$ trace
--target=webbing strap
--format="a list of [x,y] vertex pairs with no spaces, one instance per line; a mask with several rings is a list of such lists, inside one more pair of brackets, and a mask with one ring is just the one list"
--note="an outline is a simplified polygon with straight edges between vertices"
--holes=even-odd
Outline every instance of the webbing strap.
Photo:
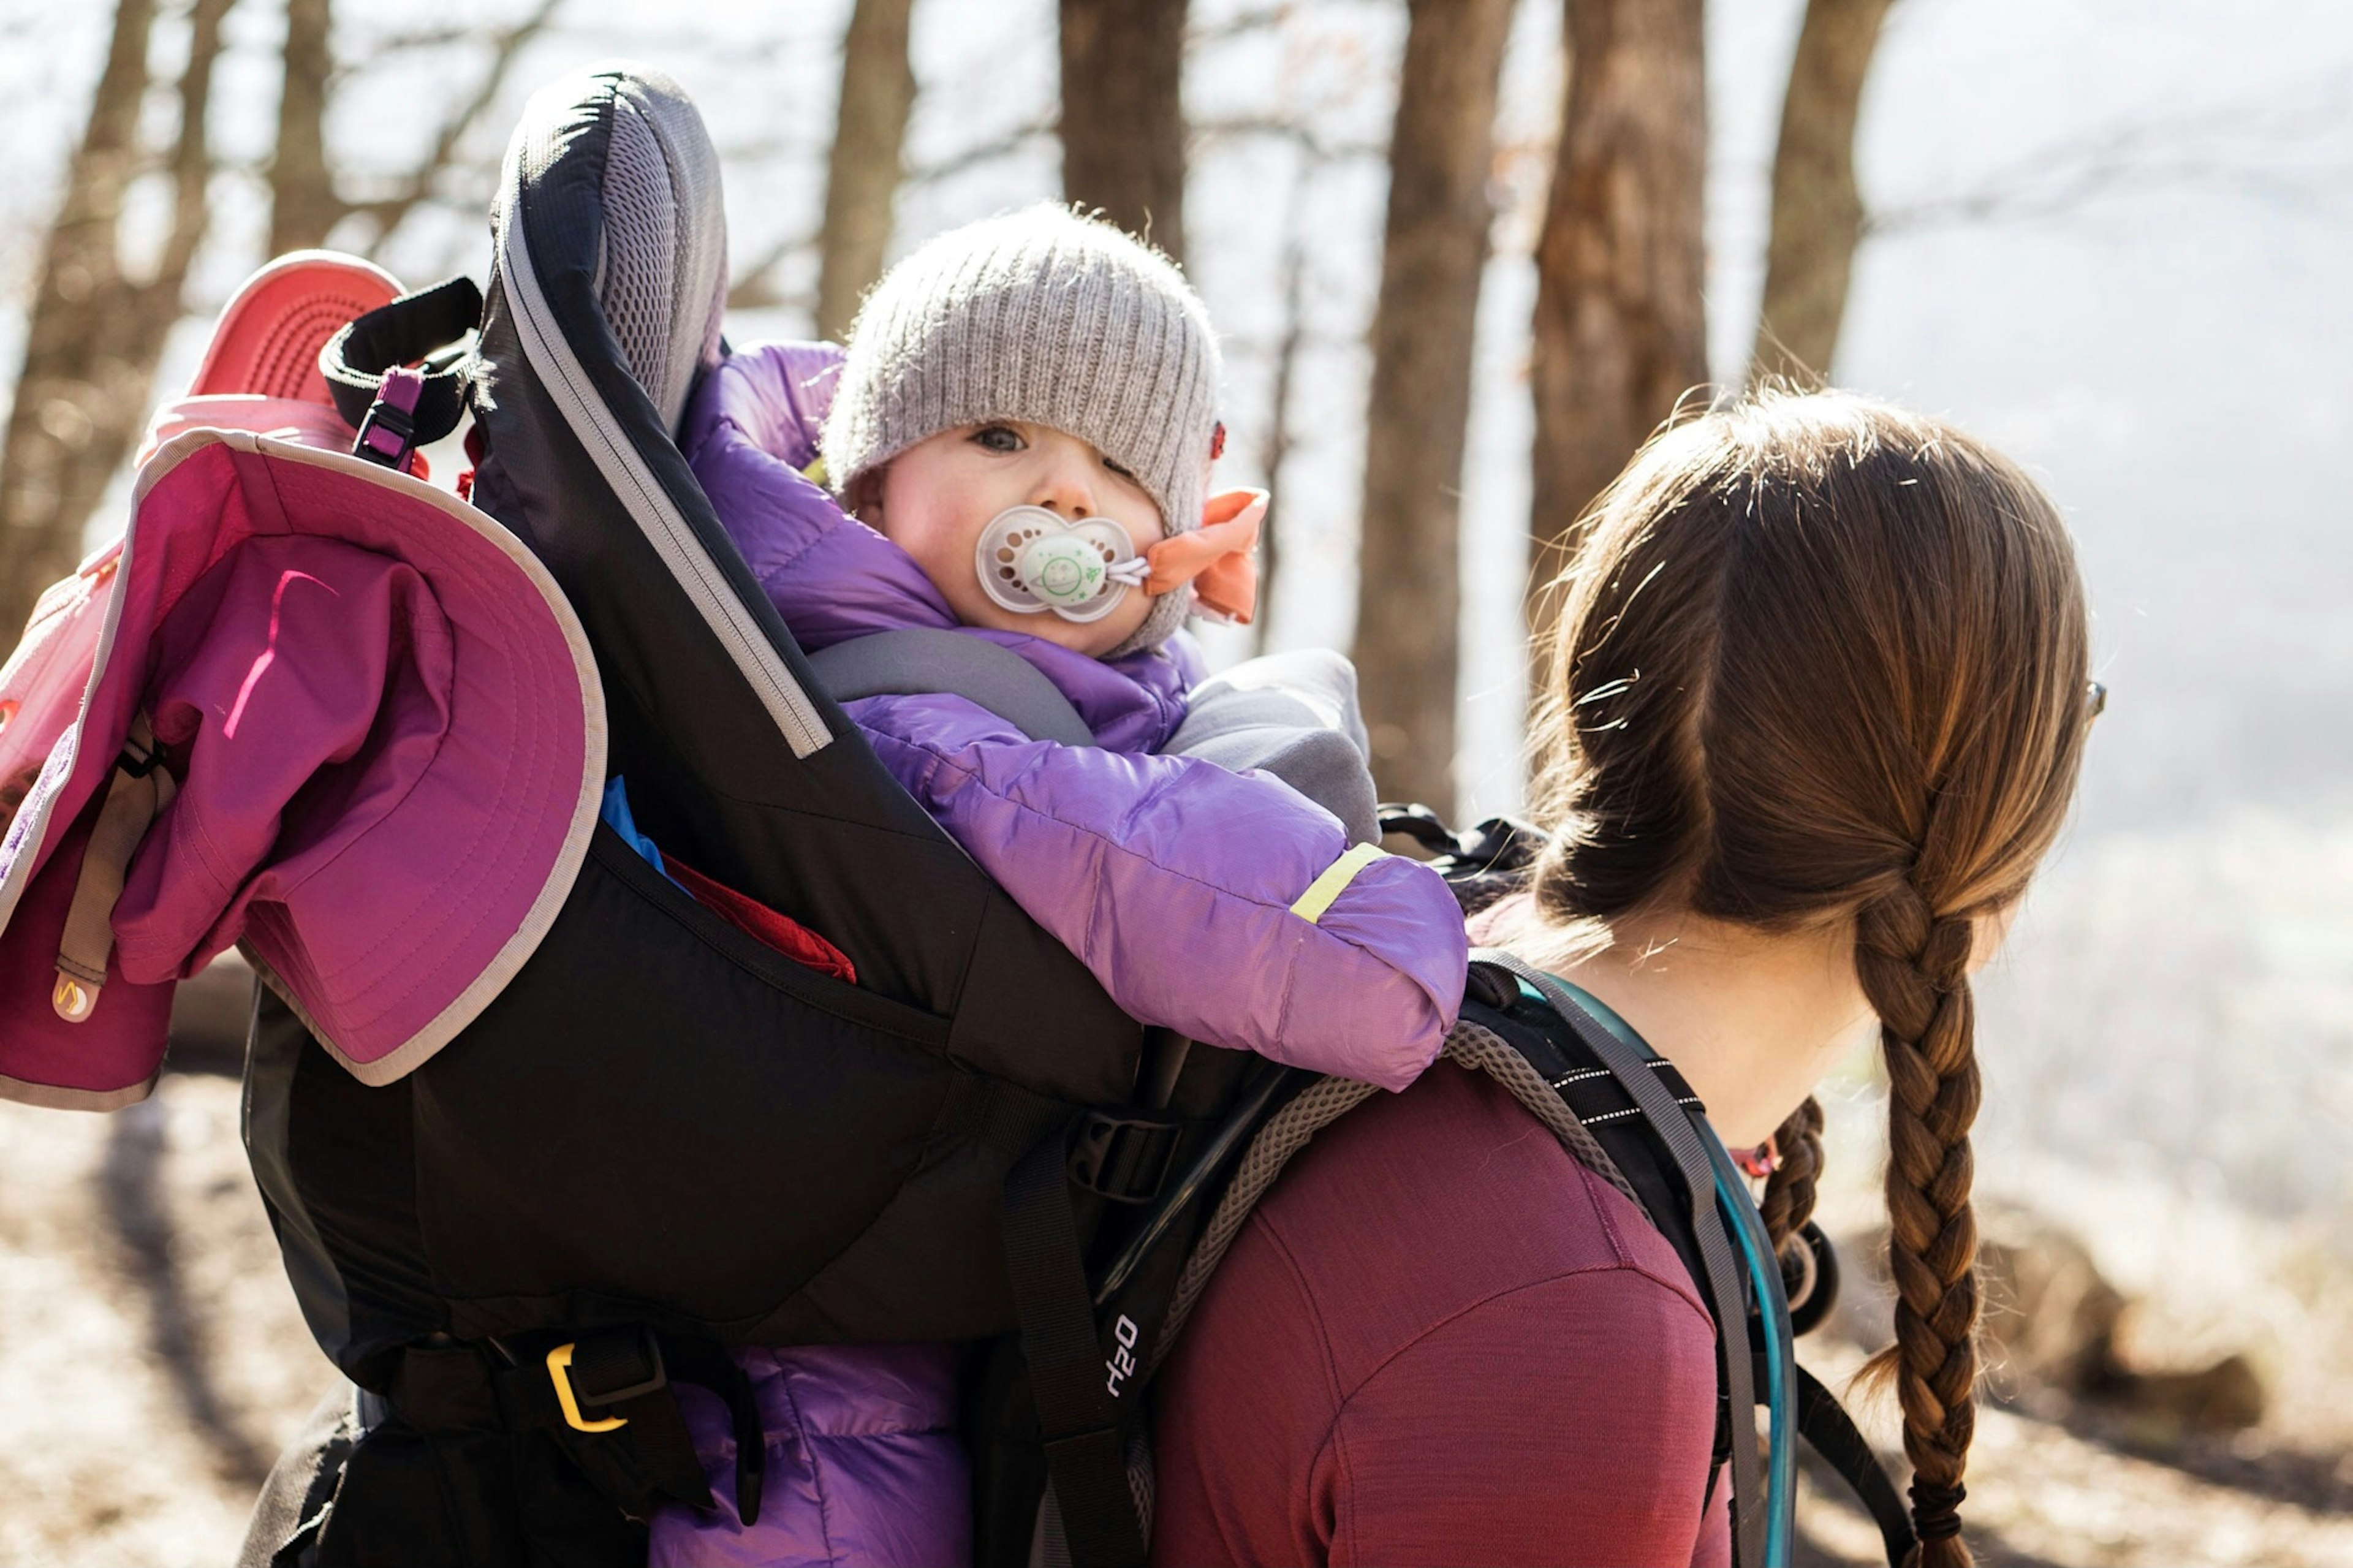
[[[365,422],[386,371],[425,360],[446,346],[457,343],[475,328],[482,310],[482,295],[471,279],[461,276],[402,297],[358,317],[336,332],[321,350],[320,369],[343,421],[357,429]],[[466,369],[462,362],[445,357],[431,363],[420,379],[417,403],[408,412],[417,447],[445,437],[459,425],[466,405]]]
[[1075,1568],[1144,1568],[1147,1556],[1124,1462],[1126,1445],[1104,1384],[1105,1370],[1065,1173],[1064,1139],[1059,1130],[1041,1141],[1008,1175],[1003,1230],[1020,1333],[1056,1511]]
[[1314,924],[1346,888],[1365,868],[1384,856],[1385,852],[1373,843],[1354,845],[1315,879],[1291,908],[1291,912]]
[[1916,1545],[1916,1538],[1907,1508],[1878,1458],[1829,1389],[1812,1373],[1799,1365],[1797,1372],[1799,1434],[1849,1485],[1879,1526],[1890,1568],[1900,1568]]
[[106,981],[114,942],[111,917],[125,886],[129,864],[151,826],[174,795],[174,778],[160,763],[147,714],[135,715],[85,851],[59,941],[52,997],[55,1012],[68,1023],[79,1023],[90,1017]]
[[1476,950],[1472,960],[1503,968],[1535,986],[1597,1058],[1619,1079],[1670,1150],[1689,1197],[1691,1221],[1707,1278],[1704,1283],[1717,1321],[1719,1357],[1733,1423],[1731,1449],[1734,1486],[1734,1568],[1758,1568],[1763,1562],[1767,1515],[1754,1428],[1754,1371],[1748,1348],[1747,1312],[1732,1242],[1717,1205],[1715,1172],[1694,1121],[1641,1057],[1592,1018],[1552,976],[1500,950]]

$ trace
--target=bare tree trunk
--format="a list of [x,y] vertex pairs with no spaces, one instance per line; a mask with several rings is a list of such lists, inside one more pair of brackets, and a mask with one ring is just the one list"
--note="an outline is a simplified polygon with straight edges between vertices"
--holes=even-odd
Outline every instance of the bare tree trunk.
[[1532,556],[1527,606],[1532,650],[1539,650],[1552,614],[1551,583],[1574,539],[1578,517],[1683,395],[1706,381],[1703,198],[1706,132],[1703,0],[1566,0],[1570,70],[1564,120],[1537,253],[1538,279],[1531,367],[1536,428],[1533,468]]
[[136,133],[154,10],[152,0],[121,0],[110,48],[82,139],[69,167],[64,202],[47,241],[28,323],[24,358],[0,459],[0,626],[21,626],[41,589],[71,571],[79,558],[82,530],[141,429],[164,336],[181,312],[183,285],[208,220],[206,189],[212,167],[206,130],[211,79],[228,0],[197,0],[190,15],[191,42],[179,86],[181,124],[167,166],[173,177],[174,210],[154,278],[142,283],[125,276],[119,257],[119,221],[126,194],[142,165]]
[[1831,374],[1864,213],[1854,177],[1853,143],[1862,91],[1891,0],[1809,0],[1788,87],[1774,170],[1767,281],[1750,368],[1751,383],[1777,374],[1804,384],[1819,384]]
[[820,338],[845,341],[861,297],[881,274],[892,230],[893,203],[902,175],[902,151],[916,87],[909,55],[912,0],[857,0],[845,38],[837,128],[829,157],[820,252],[817,330]]
[[1180,90],[1187,0],[1060,0],[1060,95],[1064,193],[1068,199],[1102,211],[1109,220],[1145,238],[1180,263],[1184,255],[1185,124]]
[[1259,609],[1251,628],[1253,653],[1269,652],[1279,574],[1283,559],[1283,540],[1276,526],[1282,509],[1282,470],[1297,440],[1290,415],[1298,363],[1306,343],[1305,290],[1308,237],[1304,217],[1306,179],[1303,175],[1293,184],[1280,273],[1284,311],[1282,330],[1275,348],[1261,465],[1271,497],[1261,528]]
[[1358,666],[1377,782],[1385,798],[1422,802],[1446,816],[1452,811],[1459,616],[1458,508],[1471,396],[1475,315],[1493,214],[1489,195],[1499,73],[1513,12],[1512,0],[1413,0],[1393,132],[1381,285],[1369,335],[1372,351],[1355,660]]
[[286,0],[287,29],[282,53],[282,83],[276,146],[269,168],[270,223],[268,255],[275,257],[295,249],[317,247],[348,209],[336,194],[325,150],[323,124],[332,63],[330,37],[332,0]]

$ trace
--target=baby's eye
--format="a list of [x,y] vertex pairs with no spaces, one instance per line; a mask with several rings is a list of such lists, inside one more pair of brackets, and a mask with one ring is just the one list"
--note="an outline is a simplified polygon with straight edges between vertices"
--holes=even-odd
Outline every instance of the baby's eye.
[[1105,468],[1114,474],[1133,483],[1140,483],[1135,474],[1128,468],[1106,457],[1103,460]]
[[1001,424],[984,425],[975,431],[970,439],[987,450],[1002,454],[1017,453],[1024,449],[1026,445],[1019,433],[1008,426]]

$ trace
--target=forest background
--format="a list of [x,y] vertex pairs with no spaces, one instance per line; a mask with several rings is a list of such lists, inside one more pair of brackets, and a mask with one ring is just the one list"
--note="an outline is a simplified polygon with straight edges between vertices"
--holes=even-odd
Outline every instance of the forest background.
[[[2062,1254],[2077,1247],[2128,1303],[2106,1346],[2142,1379],[2243,1368],[2257,1394],[2227,1411],[2094,1396],[2090,1378],[2039,1366],[2019,1324],[2084,1317],[2016,1280],[2015,1495],[1996,1550],[2049,1563],[2353,1558],[2353,505],[2329,479],[2353,429],[2343,357],[2353,338],[2353,13],[2312,0],[711,0],[690,10],[603,0],[508,0],[369,10],[323,0],[0,0],[0,621],[123,521],[127,456],[155,400],[186,378],[217,305],[268,255],[320,241],[372,253],[414,286],[486,265],[484,211],[522,98],[557,70],[617,53],[666,68],[693,93],[725,158],[735,341],[839,331],[881,266],[934,231],[1029,199],[1066,194],[1145,231],[1187,264],[1227,338],[1232,478],[1273,486],[1268,614],[1207,639],[1216,659],[1314,643],[1350,649],[1364,669],[1384,789],[1470,820],[1518,805],[1529,623],[1542,623],[1545,552],[1643,436],[1679,405],[1770,372],[1832,380],[1953,418],[2026,461],[2069,515],[2094,593],[2100,678],[2111,687],[2075,825],[1986,989],[1980,1181]],[[220,1520],[323,1363],[263,1364],[237,1347],[266,1320],[269,1262],[213,1082],[169,1079],[157,1106],[100,1124],[0,1121],[0,1256],[47,1260],[0,1289],[19,1330],[0,1351],[0,1477],[35,1502],[0,1520],[9,1560],[74,1561],[96,1541],[174,1542],[141,1561],[206,1560],[175,1518]],[[30,1367],[58,1363],[26,1322],[70,1322],[109,1279],[151,1297],[116,1303],[149,1393],[71,1385],[125,1421],[177,1420],[207,1444],[217,1509],[155,1482],[126,1504],[87,1479]],[[1832,1170],[1868,1227],[1874,1086],[1859,1062],[1833,1109]]]

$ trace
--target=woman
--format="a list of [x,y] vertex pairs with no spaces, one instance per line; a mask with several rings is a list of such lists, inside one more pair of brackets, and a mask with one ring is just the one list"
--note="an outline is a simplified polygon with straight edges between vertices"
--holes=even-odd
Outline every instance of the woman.
[[[1820,1152],[1811,1088],[1864,1031],[1876,1028],[1892,1084],[1887,1189],[1898,1342],[1882,1359],[1900,1398],[1925,1568],[1967,1564],[1957,1513],[1972,1425],[1977,1299],[1968,1132],[1979,1099],[1968,976],[1991,951],[2065,816],[2091,713],[2085,605],[2067,536],[2051,502],[2010,462],[1938,423],[1844,395],[1767,395],[1662,434],[1595,506],[1568,569],[1537,736],[1534,809],[1556,837],[1525,889],[1473,929],[1581,989],[1599,1016],[1675,1062],[1735,1147],[1775,1140],[1781,1158],[1764,1201],[1778,1240],[1805,1220]],[[1730,1553],[1724,1485],[1711,1473],[1715,1396],[1711,1321],[1673,1251],[1628,1200],[1569,1159],[1498,1086],[1441,1067],[1408,1091],[1355,1110],[1293,1161],[1216,1275],[1161,1385],[1158,1563],[1725,1563]]]

